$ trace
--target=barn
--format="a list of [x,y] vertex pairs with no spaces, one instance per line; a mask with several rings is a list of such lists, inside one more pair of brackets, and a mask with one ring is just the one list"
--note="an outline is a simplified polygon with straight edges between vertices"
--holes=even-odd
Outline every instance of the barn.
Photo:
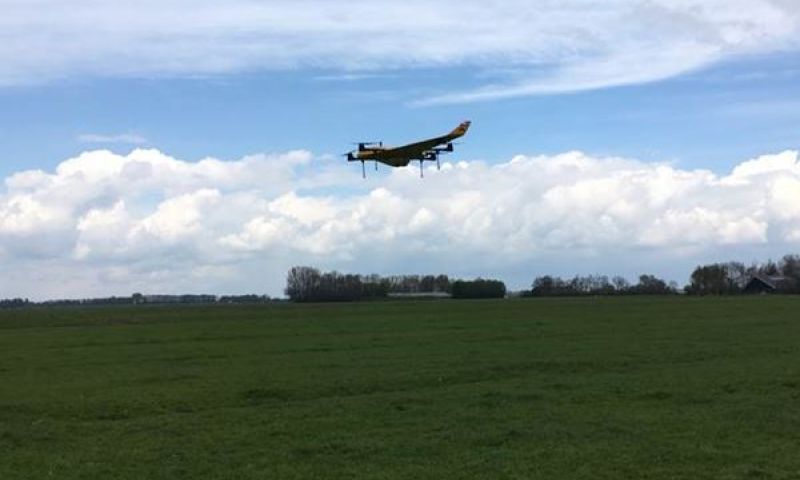
[[790,285],[790,279],[783,276],[774,276],[754,275],[746,284],[743,290],[744,293],[755,294],[759,294],[774,293],[788,290]]

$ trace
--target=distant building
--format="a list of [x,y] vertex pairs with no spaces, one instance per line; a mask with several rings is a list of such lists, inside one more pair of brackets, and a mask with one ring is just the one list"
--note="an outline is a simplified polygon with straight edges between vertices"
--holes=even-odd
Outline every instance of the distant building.
[[451,294],[444,292],[392,292],[388,293],[388,298],[401,299],[409,299],[432,298],[451,298]]
[[159,304],[168,303],[180,303],[180,296],[176,295],[144,295],[143,303],[161,303]]
[[158,304],[187,304],[191,303],[193,304],[216,303],[217,299],[216,295],[143,295],[139,303]]
[[788,277],[780,276],[774,276],[754,275],[746,284],[743,290],[744,293],[755,294],[775,293],[784,292],[790,290],[792,283]]

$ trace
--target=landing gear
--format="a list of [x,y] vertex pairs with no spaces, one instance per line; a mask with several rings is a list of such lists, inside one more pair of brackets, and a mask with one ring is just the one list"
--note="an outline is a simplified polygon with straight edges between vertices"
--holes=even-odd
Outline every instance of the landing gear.
[[361,161],[362,165],[362,178],[366,179],[365,168],[365,164],[364,160]]

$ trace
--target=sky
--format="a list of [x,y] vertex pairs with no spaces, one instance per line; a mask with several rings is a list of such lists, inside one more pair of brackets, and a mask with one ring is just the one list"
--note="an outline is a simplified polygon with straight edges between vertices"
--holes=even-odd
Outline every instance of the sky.
[[[760,261],[800,251],[800,0],[425,1],[354,1],[343,4],[316,0],[210,1],[0,0],[0,268],[0,298],[19,296],[41,299],[146,293],[282,293],[286,271],[294,264],[365,274],[446,273],[454,277],[500,277],[513,289],[528,287],[536,275],[617,274],[633,279],[644,272],[684,284],[696,264],[725,260]],[[467,118],[474,125],[439,170],[428,164],[424,180],[415,169],[368,168],[367,180],[340,156],[360,140],[399,144],[447,132]]]

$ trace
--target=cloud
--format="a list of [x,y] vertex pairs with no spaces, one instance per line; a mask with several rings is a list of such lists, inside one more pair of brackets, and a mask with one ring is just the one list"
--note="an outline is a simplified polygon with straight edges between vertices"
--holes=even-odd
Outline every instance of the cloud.
[[287,267],[300,263],[355,272],[444,272],[456,275],[509,275],[524,282],[543,269],[548,272],[663,273],[686,276],[695,261],[709,261],[722,253],[763,252],[779,255],[800,246],[800,160],[795,150],[744,161],[724,176],[705,170],[684,170],[669,164],[569,152],[552,156],[519,156],[493,166],[480,162],[444,163],[441,172],[431,167],[422,181],[413,167],[382,172],[364,182],[350,164],[304,151],[249,156],[233,162],[210,158],[194,162],[177,159],[152,149],[137,149],[124,156],[98,149],[61,162],[54,171],[26,170],[5,178],[5,191],[0,194],[0,253],[6,273],[0,283],[1,295],[24,295],[36,298],[145,292],[226,292],[265,291],[279,295]]
[[381,79],[394,78],[395,76],[388,74],[366,73],[339,73],[341,74],[321,75],[314,77],[314,80],[328,82],[355,82],[359,81]]
[[[270,70],[305,69],[330,72],[326,78],[358,78],[405,69],[456,68],[475,74],[474,87],[419,99],[418,104],[465,102],[523,95],[559,93],[657,81],[740,56],[797,50],[800,14],[794,0],[623,0],[594,5],[581,0],[548,1],[508,0],[500,2],[354,0],[345,4],[320,0],[225,1],[143,0],[136,2],[77,0],[67,3],[54,0],[4,0],[0,26],[5,36],[0,45],[0,86],[57,81],[75,76],[108,77],[199,76]],[[495,85],[480,85],[484,73],[510,71]],[[443,86],[427,85],[428,89],[441,91]]]
[[82,134],[77,137],[77,140],[82,143],[103,143],[126,144],[142,145],[148,143],[148,140],[141,135],[130,133],[106,135],[102,134],[94,134],[90,133],[88,134]]

